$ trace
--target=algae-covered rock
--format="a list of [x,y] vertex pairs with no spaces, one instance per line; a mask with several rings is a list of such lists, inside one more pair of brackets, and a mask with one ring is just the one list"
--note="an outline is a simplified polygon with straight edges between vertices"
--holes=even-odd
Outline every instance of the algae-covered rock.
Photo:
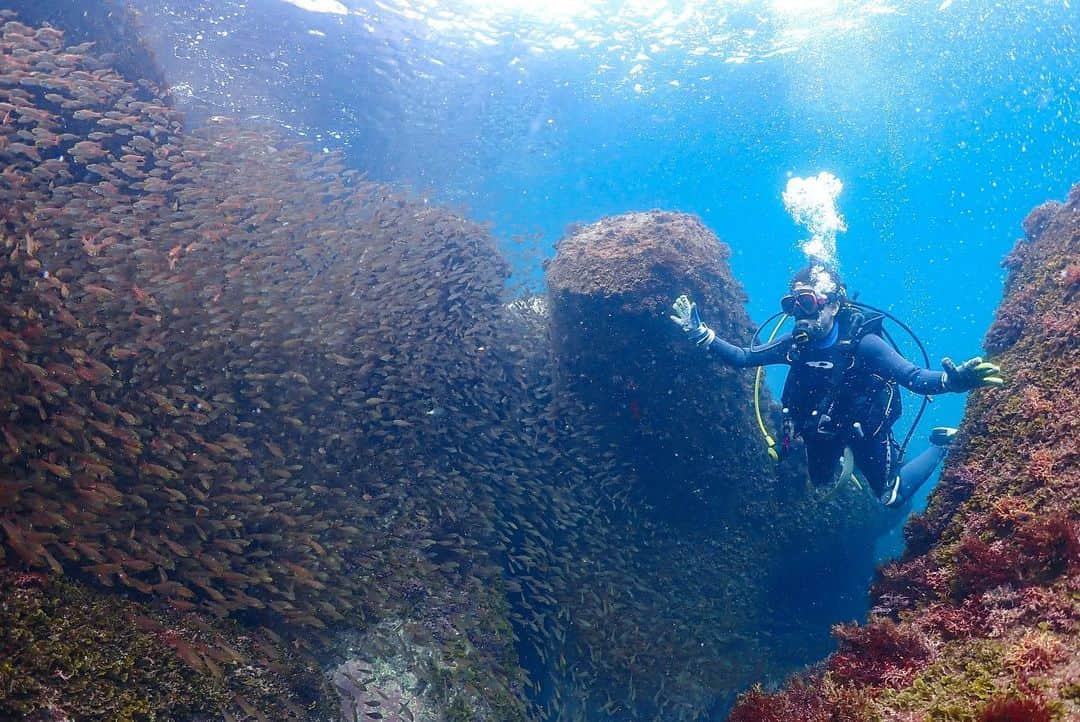
[[227,624],[212,624],[194,615],[163,614],[138,603],[92,589],[62,577],[0,568],[0,720],[133,722],[257,718],[319,721],[331,719],[333,693],[319,669],[284,645],[270,633],[239,630]]
[[[476,670],[485,666],[474,657],[481,654],[465,635],[446,629],[454,640],[438,639],[439,635],[430,635],[431,623],[420,624],[391,619],[374,626],[350,641],[346,653],[347,657],[330,671],[330,678],[339,695],[343,722],[377,719],[386,722],[422,722],[495,721],[525,719],[524,708],[509,689],[478,688],[475,683],[482,679]],[[503,681],[512,682],[514,677],[507,669]]]
[[610,217],[577,229],[558,243],[556,256],[547,267],[553,342],[564,386],[592,406],[637,463],[642,481],[660,512],[697,519],[741,513],[771,480],[772,470],[753,417],[750,374],[727,368],[688,343],[668,317],[673,300],[684,292],[696,301],[702,317],[723,337],[746,343],[754,330],[744,308],[746,295],[725,261],[731,252],[695,216],[656,211]]
[[[640,627],[641,637],[678,628],[671,666],[654,674],[635,672],[631,683],[644,699],[625,701],[612,694],[608,708],[629,719],[683,714],[649,702],[651,689],[692,718],[700,710],[722,707],[753,678],[802,664],[826,643],[828,620],[861,614],[874,537],[892,521],[873,498],[847,485],[828,490],[808,490],[801,448],[781,467],[769,459],[754,411],[754,370],[734,369],[690,343],[669,317],[673,300],[684,292],[695,300],[703,317],[723,338],[747,346],[755,330],[745,310],[746,296],[727,264],[728,248],[696,218],[686,214],[655,211],[615,216],[575,229],[558,244],[556,256],[548,265],[550,332],[556,395],[576,401],[575,413],[565,415],[566,428],[586,428],[613,449],[603,463],[618,463],[625,470],[616,480],[655,528],[643,526],[633,560],[642,570],[632,577],[669,600]],[[666,665],[650,650],[664,644],[642,642],[646,670]],[[762,414],[774,434],[777,427],[768,393],[761,390]],[[710,651],[695,657],[694,647]]]

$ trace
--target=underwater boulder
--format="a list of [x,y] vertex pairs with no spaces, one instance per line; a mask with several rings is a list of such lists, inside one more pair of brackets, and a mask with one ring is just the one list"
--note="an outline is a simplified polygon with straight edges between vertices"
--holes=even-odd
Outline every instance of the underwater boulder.
[[[758,671],[775,680],[829,648],[828,628],[834,619],[855,617],[865,609],[865,580],[872,571],[874,539],[896,521],[874,498],[847,484],[826,491],[807,488],[804,455],[794,452],[779,466],[769,459],[754,411],[754,370],[733,369],[691,344],[668,317],[675,298],[684,293],[695,299],[703,319],[722,337],[746,345],[755,331],[745,310],[746,295],[727,264],[729,249],[693,215],[655,211],[611,217],[575,230],[558,243],[556,256],[547,266],[549,334],[553,358],[553,394],[577,405],[571,427],[588,427],[596,441],[615,450],[613,459],[630,471],[619,478],[630,498],[640,499],[641,514],[666,542],[643,544],[671,560],[679,558],[677,547],[708,551],[677,566],[697,580],[714,579],[717,570],[726,570],[726,579],[711,589],[729,589],[733,623],[719,638],[721,644],[745,636],[768,640],[763,649],[741,649],[738,659],[769,659]],[[702,699],[696,684],[714,693],[710,707],[726,706],[725,687],[734,682],[745,687],[741,665],[711,677],[709,660],[700,660],[686,676],[683,699]],[[778,429],[776,407],[762,388],[762,414],[768,429]],[[682,592],[693,605],[698,582],[687,582]]]
[[730,514],[741,506],[738,499],[758,495],[774,474],[754,421],[751,374],[726,367],[689,343],[668,317],[672,302],[682,293],[694,298],[702,316],[721,337],[745,344],[754,329],[744,308],[747,296],[726,263],[731,251],[694,215],[652,211],[610,217],[576,229],[558,243],[556,256],[547,267],[552,341],[563,388],[579,396],[636,462],[641,479],[659,513],[677,516],[692,508],[694,517]]

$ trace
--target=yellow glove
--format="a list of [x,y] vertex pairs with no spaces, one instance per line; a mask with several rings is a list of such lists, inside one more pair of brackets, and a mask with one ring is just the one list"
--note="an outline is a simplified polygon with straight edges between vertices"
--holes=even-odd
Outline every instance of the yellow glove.
[[942,359],[942,366],[945,371],[944,385],[947,390],[953,392],[965,392],[977,387],[986,386],[1002,386],[1004,381],[1000,374],[1000,368],[996,365],[986,362],[980,357],[973,357],[959,366],[955,365],[950,358],[946,357]]

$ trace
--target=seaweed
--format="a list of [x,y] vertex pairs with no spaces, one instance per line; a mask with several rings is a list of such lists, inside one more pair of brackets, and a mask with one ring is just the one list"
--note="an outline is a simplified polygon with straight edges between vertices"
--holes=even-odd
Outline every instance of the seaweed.
[[978,722],[1052,722],[1053,718],[1050,710],[1042,700],[1029,698],[1006,697],[993,700],[979,711]]

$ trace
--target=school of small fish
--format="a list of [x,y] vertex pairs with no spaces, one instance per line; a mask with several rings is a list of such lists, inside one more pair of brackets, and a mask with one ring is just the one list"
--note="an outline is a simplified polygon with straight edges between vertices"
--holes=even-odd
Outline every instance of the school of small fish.
[[[367,181],[334,153],[320,152],[273,132],[218,118],[192,132],[157,87],[98,67],[91,43],[68,47],[60,30],[21,24],[7,13],[0,36],[0,563],[70,575],[166,607],[285,631],[315,646],[339,628],[412,615],[446,638],[442,616],[479,651],[470,659],[488,684],[516,698],[522,716],[583,720],[601,712],[618,719],[699,719],[713,703],[761,676],[759,641],[740,635],[763,605],[751,582],[755,541],[742,532],[689,544],[648,519],[629,464],[583,400],[559,392],[542,307],[504,301],[509,268],[488,229],[402,191]],[[513,621],[513,635],[491,633],[499,614]],[[507,651],[534,661],[506,666]]]

